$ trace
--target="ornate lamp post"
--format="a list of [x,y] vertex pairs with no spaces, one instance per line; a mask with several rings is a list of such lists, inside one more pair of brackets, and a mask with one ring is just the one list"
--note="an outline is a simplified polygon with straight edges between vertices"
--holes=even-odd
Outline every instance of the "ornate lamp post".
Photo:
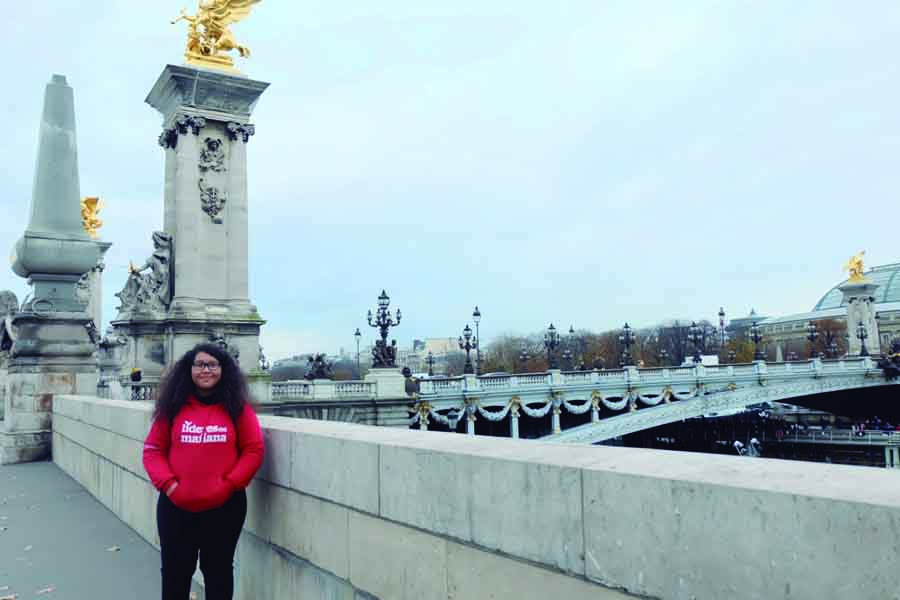
[[430,377],[434,376],[434,372],[433,367],[434,367],[435,359],[433,353],[429,351],[425,361],[428,366],[428,374]]
[[760,332],[757,322],[755,320],[750,327],[750,336],[755,346],[754,361],[765,361],[766,359],[765,353],[761,350],[761,344],[763,337]]
[[389,312],[390,299],[384,290],[378,298],[378,307],[373,321],[373,315],[371,310],[368,311],[367,320],[370,326],[379,330],[381,340],[377,340],[373,352],[373,368],[396,367],[396,340],[392,340],[390,347],[387,342],[389,328],[398,326],[401,320],[401,312],[398,308],[395,322]]
[[687,339],[693,344],[693,354],[692,359],[695,364],[702,363],[702,348],[703,336],[700,327],[693,321],[688,332]]
[[806,338],[810,343],[810,360],[816,358],[815,342],[818,338],[819,334],[818,330],[814,322],[810,321],[807,327],[807,334]]
[[725,326],[725,320],[726,314],[723,307],[721,307],[718,314],[719,318],[719,322],[720,338],[721,348],[724,348],[727,342],[727,336]]
[[552,322],[545,333],[544,340],[544,346],[547,352],[548,360],[548,369],[558,369],[558,363],[556,359],[556,351],[560,345],[560,337]]
[[575,335],[574,327],[570,325],[570,329],[566,340],[565,347],[562,353],[563,364],[563,368],[570,371],[574,369],[573,363],[574,353],[572,349],[574,345],[574,333]]
[[361,370],[360,353],[360,343],[362,335],[359,328],[357,326],[354,336],[356,341],[357,349],[357,367],[360,379],[362,376]]
[[[480,340],[480,334],[479,325],[481,318],[481,313],[477,305],[476,305],[472,315],[474,322],[476,326],[476,330],[475,334],[476,340]],[[480,345],[476,346],[476,356],[475,371],[477,375],[481,375],[481,368]]]
[[620,343],[624,346],[620,361],[620,366],[625,367],[635,365],[630,350],[631,345],[634,343],[634,335],[631,327],[626,322],[620,335],[619,338]]
[[837,357],[837,350],[836,337],[832,331],[826,329],[824,336],[825,347],[825,351],[824,355],[828,358],[833,359]]
[[463,331],[463,335],[459,337],[459,348],[466,351],[466,360],[464,368],[464,374],[473,374],[475,373],[471,359],[470,351],[478,348],[478,342],[477,338],[473,340],[473,332],[467,323]]
[[865,340],[870,336],[864,324],[860,322],[857,327],[856,336],[861,342],[861,347],[859,356],[869,356],[869,352],[866,346]]
[[531,357],[526,346],[523,345],[519,354],[518,358],[520,362],[521,366],[521,372],[526,372],[527,364]]
[[664,348],[660,348],[657,353],[657,360],[658,366],[662,367],[667,366],[668,356],[668,351]]

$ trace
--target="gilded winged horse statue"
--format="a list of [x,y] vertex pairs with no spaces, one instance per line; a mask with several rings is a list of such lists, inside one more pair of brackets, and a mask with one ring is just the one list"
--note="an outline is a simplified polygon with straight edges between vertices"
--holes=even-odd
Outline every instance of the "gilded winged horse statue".
[[238,51],[239,55],[245,58],[250,56],[249,48],[237,42],[229,26],[246,18],[254,6],[262,0],[200,0],[196,15],[189,15],[184,9],[172,24],[184,20],[189,24],[187,45],[185,56],[188,63],[206,67],[234,70],[233,60],[227,53],[232,50]]

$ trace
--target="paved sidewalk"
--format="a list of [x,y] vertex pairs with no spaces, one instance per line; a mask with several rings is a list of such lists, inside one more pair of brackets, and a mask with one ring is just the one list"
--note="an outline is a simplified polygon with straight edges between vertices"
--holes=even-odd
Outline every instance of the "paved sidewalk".
[[158,552],[88,493],[85,489],[52,463],[42,462],[0,467],[0,600],[10,595],[19,600],[159,600],[160,593]]

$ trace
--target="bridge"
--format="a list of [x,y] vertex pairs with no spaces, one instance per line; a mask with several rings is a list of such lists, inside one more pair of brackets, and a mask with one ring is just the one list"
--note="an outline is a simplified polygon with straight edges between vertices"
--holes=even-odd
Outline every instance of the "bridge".
[[[814,397],[821,399],[823,394],[892,386],[869,357],[850,357],[845,359],[773,363],[758,362],[747,364],[640,369],[632,367],[616,370],[573,372],[554,371],[514,375],[468,376],[421,380],[409,424],[426,430],[433,421],[455,431],[464,422],[467,434],[474,435],[476,420],[483,419],[493,422],[509,421],[509,437],[518,438],[520,418],[541,419],[551,414],[551,433],[546,437],[555,441],[575,443],[594,443],[665,424],[706,415],[729,414],[763,402],[784,401],[802,404]],[[590,422],[562,429],[563,412]]]

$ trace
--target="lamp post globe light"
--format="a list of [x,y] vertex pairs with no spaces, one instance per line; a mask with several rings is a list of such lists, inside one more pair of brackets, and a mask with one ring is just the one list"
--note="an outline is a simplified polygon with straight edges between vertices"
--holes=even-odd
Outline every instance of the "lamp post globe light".
[[620,362],[621,367],[633,366],[634,364],[633,358],[630,351],[630,348],[634,341],[634,335],[632,329],[627,322],[626,322],[619,337],[619,341],[624,347],[621,357]]
[[390,299],[384,290],[378,298],[378,307],[374,318],[371,309],[367,314],[367,321],[370,326],[379,330],[380,337],[373,348],[373,368],[396,367],[397,341],[393,339],[390,347],[387,342],[389,328],[399,326],[401,319],[401,310],[396,310],[396,320],[393,319],[389,312]]
[[558,363],[556,357],[556,351],[560,345],[560,336],[553,324],[551,323],[545,333],[544,340],[544,346],[547,352],[548,362],[548,369],[558,369]]
[[760,332],[757,321],[753,321],[750,330],[750,336],[755,346],[754,361],[765,361],[766,357],[764,352],[762,352],[761,343],[763,338]]
[[573,370],[574,366],[573,363],[574,353],[572,349],[574,345],[574,335],[575,333],[574,328],[571,324],[562,354],[563,364],[563,369],[569,371]]
[[428,366],[428,374],[430,377],[434,377],[434,373],[433,366],[434,368],[435,359],[432,351],[429,351],[425,361]]
[[477,349],[478,345],[478,340],[473,338],[473,332],[467,323],[463,331],[463,335],[459,337],[459,348],[466,351],[466,361],[464,367],[464,374],[474,374],[474,370],[471,358],[471,351]]
[[861,322],[857,325],[856,337],[860,340],[861,344],[860,352],[859,356],[869,356],[869,352],[867,348],[865,340],[870,336],[864,324]]
[[[476,326],[475,335],[476,340],[480,340],[480,331],[479,326],[482,315],[477,305],[476,305],[472,314],[473,320]],[[481,368],[480,345],[476,349],[476,354],[475,371],[477,375],[481,375]]]

